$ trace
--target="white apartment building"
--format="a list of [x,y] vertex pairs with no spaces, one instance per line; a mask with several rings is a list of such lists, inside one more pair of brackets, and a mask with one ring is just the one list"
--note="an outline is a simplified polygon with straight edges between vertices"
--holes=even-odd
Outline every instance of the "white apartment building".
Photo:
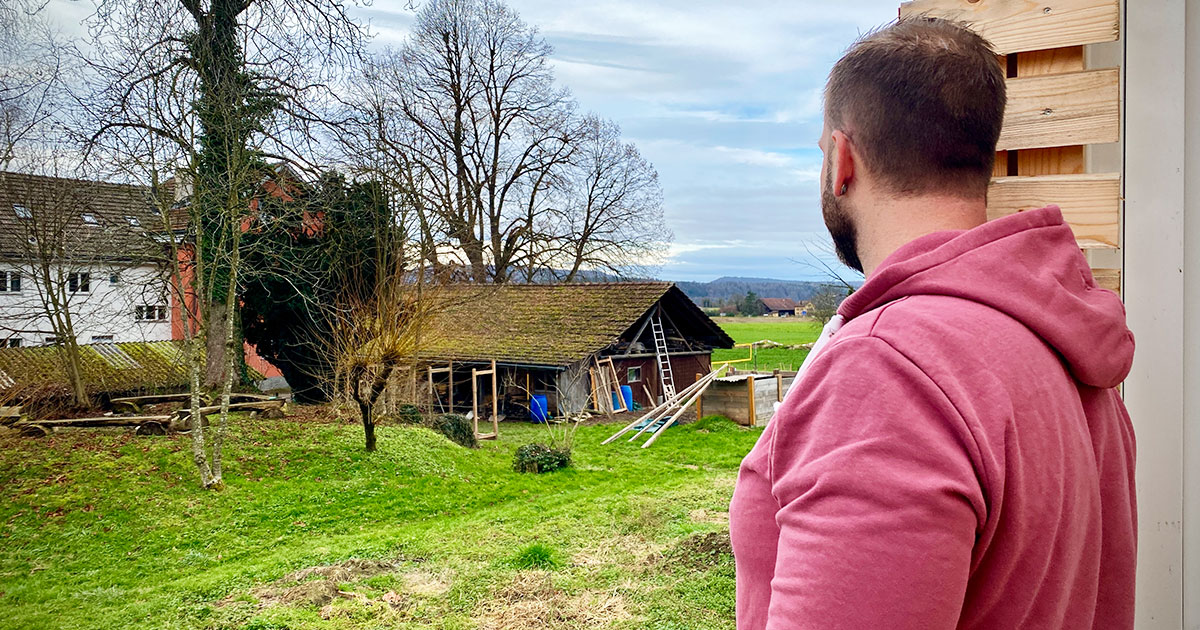
[[77,344],[110,343],[170,340],[172,336],[170,300],[164,272],[166,250],[161,241],[160,218],[145,187],[4,172],[0,174],[0,347],[52,345],[56,342],[68,314]]

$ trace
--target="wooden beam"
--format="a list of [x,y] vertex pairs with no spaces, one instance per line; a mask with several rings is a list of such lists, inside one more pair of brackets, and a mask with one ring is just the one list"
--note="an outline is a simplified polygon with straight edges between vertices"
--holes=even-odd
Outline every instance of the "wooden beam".
[[1024,149],[1115,142],[1119,139],[1119,72],[1116,68],[1071,73],[1008,79],[1007,83],[1008,99],[1003,127],[997,146],[998,150]]
[[747,377],[748,397],[748,406],[749,426],[753,427],[757,426],[755,404],[755,378],[753,374]]
[[1023,52],[1017,55],[1017,77],[1024,77],[1073,72],[1081,71],[1085,69],[1083,46],[1071,46],[1071,47]]
[[1031,177],[1006,177],[993,179],[988,192],[988,218],[992,219],[1056,203],[1061,209],[1065,219],[1070,225],[1081,247],[1086,248],[1119,247],[1120,174],[1050,175]]
[[1114,41],[1119,38],[1119,0],[915,0],[900,4],[900,17],[924,14],[965,22],[990,42],[997,53],[1002,54]]

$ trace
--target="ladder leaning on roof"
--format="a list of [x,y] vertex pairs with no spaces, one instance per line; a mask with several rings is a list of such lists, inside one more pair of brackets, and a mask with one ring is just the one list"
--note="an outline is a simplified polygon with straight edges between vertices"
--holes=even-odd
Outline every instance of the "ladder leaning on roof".
[[660,316],[660,311],[656,311],[651,320],[651,327],[655,345],[656,357],[659,372],[662,382],[664,401],[674,398],[676,394],[664,330]]

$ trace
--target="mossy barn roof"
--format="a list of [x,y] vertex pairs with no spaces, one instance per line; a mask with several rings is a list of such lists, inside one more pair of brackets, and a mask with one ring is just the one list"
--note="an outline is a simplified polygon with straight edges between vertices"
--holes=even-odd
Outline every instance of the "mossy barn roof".
[[456,285],[444,289],[445,303],[431,318],[430,335],[422,346],[422,355],[429,360],[488,361],[522,365],[556,367],[568,366],[610,347],[628,333],[631,337],[650,310],[659,304],[693,346],[700,348],[732,347],[734,341],[673,284],[668,282],[629,282],[625,283],[490,285]]

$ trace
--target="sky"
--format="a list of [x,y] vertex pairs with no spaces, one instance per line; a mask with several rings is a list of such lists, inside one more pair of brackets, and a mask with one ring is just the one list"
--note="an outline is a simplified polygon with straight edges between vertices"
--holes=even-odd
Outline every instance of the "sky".
[[[724,275],[788,279],[825,279],[809,262],[805,245],[828,242],[819,207],[821,93],[830,67],[858,35],[896,18],[899,0],[738,2],[699,0],[507,0],[526,22],[537,27],[550,45],[557,80],[571,90],[583,109],[618,122],[623,132],[656,167],[663,190],[665,219],[675,238],[660,276],[665,279],[708,281]],[[359,13],[377,32],[376,45],[399,45],[415,16],[404,0],[380,1]]]
[[[558,82],[571,90],[583,110],[618,122],[627,141],[633,142],[658,171],[663,190],[665,219],[675,238],[659,275],[662,279],[708,281],[724,275],[804,280],[825,278],[810,261],[809,251],[828,241],[819,206],[821,92],[830,67],[858,35],[896,18],[899,0],[818,1],[600,0],[507,0],[509,4],[553,46],[552,61]],[[353,12],[371,24],[375,46],[400,46],[415,17],[412,0],[378,0]],[[73,0],[51,0],[51,9],[67,22],[87,16],[90,3]]]

